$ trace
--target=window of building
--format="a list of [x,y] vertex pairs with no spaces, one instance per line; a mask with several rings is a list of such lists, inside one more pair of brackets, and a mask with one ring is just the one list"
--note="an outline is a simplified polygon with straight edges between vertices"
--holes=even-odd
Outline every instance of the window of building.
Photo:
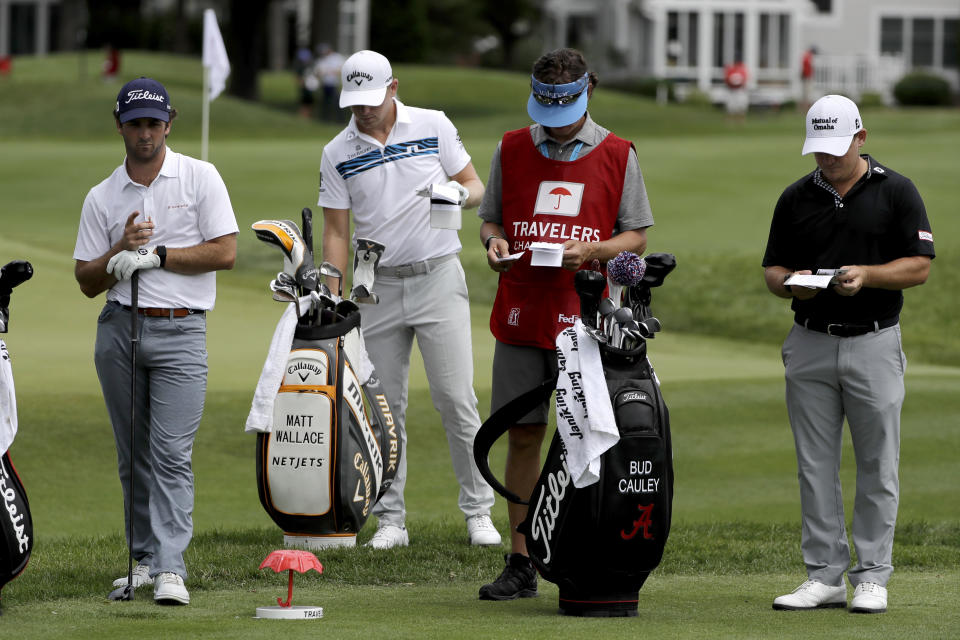
[[719,68],[727,64],[739,61],[743,61],[744,57],[745,16],[743,12],[718,13],[713,13],[713,29],[714,37],[713,66]]
[[901,55],[904,51],[904,20],[901,18],[881,18],[880,46],[880,53],[890,55]]
[[682,12],[670,11],[667,17],[667,62],[669,66],[678,66],[693,67],[697,65],[698,45],[698,22],[699,14],[695,12]]
[[827,14],[832,12],[833,0],[811,0],[815,6],[818,13]]
[[32,54],[36,53],[36,32],[37,6],[32,4],[14,3],[9,5],[10,27],[10,53],[13,55]]
[[911,62],[913,66],[921,67],[926,66],[932,66],[934,62],[934,20],[931,18],[917,18],[912,20]]
[[956,19],[944,19],[943,24],[942,66],[946,68],[957,69],[960,64],[960,49],[958,49],[958,40],[960,40],[960,20]]

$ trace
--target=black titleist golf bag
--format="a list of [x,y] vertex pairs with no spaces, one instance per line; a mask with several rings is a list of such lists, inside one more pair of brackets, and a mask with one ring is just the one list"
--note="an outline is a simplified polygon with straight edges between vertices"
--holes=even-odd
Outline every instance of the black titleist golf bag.
[[[10,458],[8,448],[15,434],[17,422],[14,387],[9,355],[5,343],[0,339],[0,590],[23,571],[28,564],[33,544],[33,526],[29,503],[23,484]],[[8,328],[10,296],[13,288],[33,276],[33,269],[29,262],[13,261],[0,268],[0,333],[6,333]]]
[[[600,358],[620,440],[601,456],[598,481],[582,488],[575,487],[566,461],[567,453],[559,432],[555,432],[540,476],[532,495],[526,500],[506,489],[490,472],[488,458],[491,445],[519,419],[550,396],[557,385],[556,375],[501,408],[482,425],[475,439],[475,459],[483,476],[497,492],[516,504],[529,504],[526,519],[517,529],[524,535],[529,557],[543,578],[558,585],[560,613],[582,616],[637,616],[639,590],[652,570],[659,566],[670,530],[673,492],[672,446],[668,412],[655,375],[647,357],[646,340],[654,337],[655,330],[646,332],[646,327],[660,327],[653,317],[635,317],[644,329],[628,350],[602,342],[603,331],[597,329],[595,306],[585,300],[578,276],[578,292],[582,295],[581,320],[598,337]],[[633,297],[649,301],[648,282],[634,286]],[[600,293],[605,285],[598,271],[593,273]],[[563,371],[564,361],[558,348],[559,370]]]
[[[360,332],[360,307],[334,293],[314,275],[304,279],[300,274],[318,274],[313,266],[312,249],[292,221],[260,221],[253,226],[261,239],[285,250],[285,269],[271,285],[275,299],[292,302],[297,311],[296,326],[272,408],[269,429],[258,429],[256,464],[259,499],[268,514],[285,533],[285,545],[315,548],[355,545],[357,532],[364,526],[373,506],[392,483],[400,458],[401,441],[386,397],[367,357]],[[322,263],[318,275],[343,279],[333,265]],[[309,210],[304,210],[304,236],[310,236]],[[372,299],[372,280],[365,292]]]

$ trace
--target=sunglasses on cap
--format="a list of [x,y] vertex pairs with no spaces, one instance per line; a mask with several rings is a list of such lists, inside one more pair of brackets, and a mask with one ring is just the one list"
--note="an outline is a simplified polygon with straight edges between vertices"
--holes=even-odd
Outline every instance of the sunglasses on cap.
[[573,82],[562,84],[547,84],[539,81],[531,75],[532,96],[537,103],[544,106],[558,105],[563,106],[572,104],[578,100],[589,84],[588,73],[584,73],[580,78]]

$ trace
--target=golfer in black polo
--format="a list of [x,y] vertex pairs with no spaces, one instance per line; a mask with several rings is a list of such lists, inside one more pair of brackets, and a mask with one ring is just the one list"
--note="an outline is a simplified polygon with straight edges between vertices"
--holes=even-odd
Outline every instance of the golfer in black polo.
[[[932,233],[920,195],[911,181],[860,152],[867,135],[855,103],[843,96],[827,95],[816,102],[807,113],[804,155],[814,153],[818,168],[787,188],[776,205],[763,264],[767,288],[777,296],[791,299],[796,320],[783,346],[788,414],[795,439],[802,510],[801,547],[809,579],[792,593],[774,599],[773,608],[794,610],[846,606],[845,572],[855,589],[850,611],[874,613],[885,612],[899,494],[898,473],[900,422],[906,360],[902,351],[899,317],[903,302],[902,289],[925,283],[935,253]],[[849,423],[858,468],[852,531],[858,564],[851,569],[839,475],[843,419]],[[793,274],[815,275],[821,269],[839,270],[833,282],[823,288],[792,285],[786,282]]]

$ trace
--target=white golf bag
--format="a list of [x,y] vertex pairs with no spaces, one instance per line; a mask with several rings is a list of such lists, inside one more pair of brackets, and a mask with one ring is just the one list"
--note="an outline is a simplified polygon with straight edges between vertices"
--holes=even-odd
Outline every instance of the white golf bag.
[[[309,209],[304,209],[304,236],[292,221],[259,221],[253,226],[259,238],[284,250],[284,269],[271,284],[275,299],[292,302],[278,327],[245,429],[257,432],[256,467],[259,499],[265,510],[285,534],[285,545],[313,548],[352,546],[376,503],[391,484],[396,473],[402,446],[389,405],[366,353],[360,330],[360,311],[354,300],[343,300],[318,279],[318,275],[343,279],[334,266],[324,262],[317,270],[313,265]],[[360,270],[371,273],[361,297],[374,302],[372,272],[383,246],[368,242],[357,261],[369,258]]]

